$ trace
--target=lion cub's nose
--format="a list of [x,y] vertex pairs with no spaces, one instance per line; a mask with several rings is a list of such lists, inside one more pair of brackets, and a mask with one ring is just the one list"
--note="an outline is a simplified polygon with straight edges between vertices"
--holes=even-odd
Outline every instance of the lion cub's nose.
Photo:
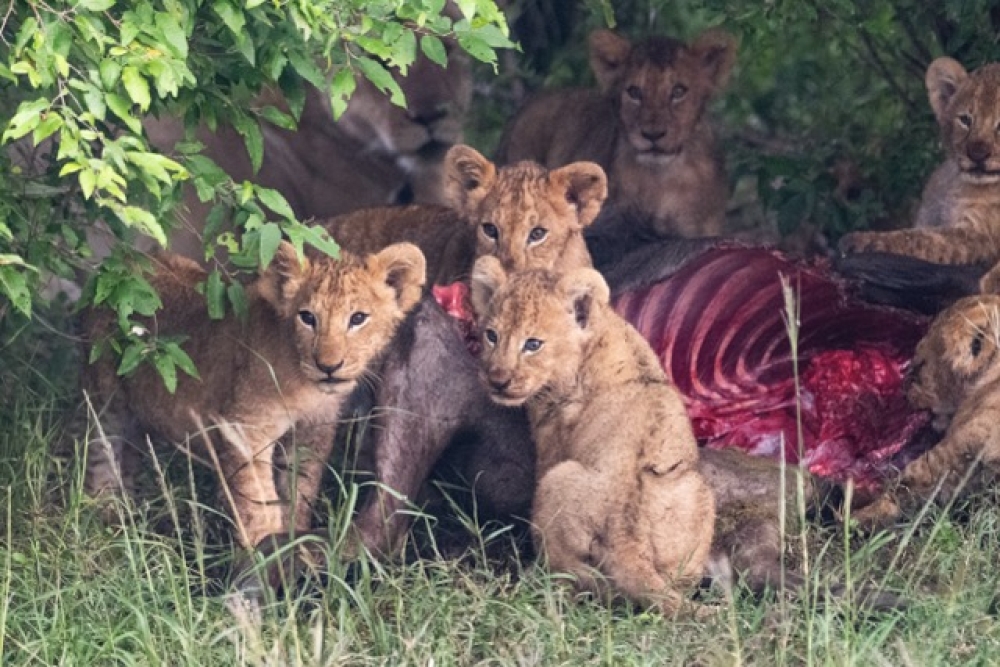
[[315,359],[315,363],[318,369],[329,376],[331,376],[343,367],[344,361],[342,360],[332,365],[324,363],[318,359]]
[[652,143],[655,143],[666,135],[666,131],[642,131],[642,135],[644,138]]
[[494,369],[489,371],[487,378],[489,384],[492,389],[497,392],[501,392],[508,388],[512,381],[512,374],[508,371],[500,369]]
[[973,162],[981,163],[991,157],[991,148],[989,144],[983,141],[973,141],[967,147],[967,155]]

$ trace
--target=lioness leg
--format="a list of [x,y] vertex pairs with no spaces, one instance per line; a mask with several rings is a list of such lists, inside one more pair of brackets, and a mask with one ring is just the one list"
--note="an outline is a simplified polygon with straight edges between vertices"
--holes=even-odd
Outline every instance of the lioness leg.
[[942,264],[967,264],[996,261],[1000,250],[1000,239],[988,230],[973,228],[957,227],[936,230],[914,229],[879,232],[855,232],[844,236],[840,243],[840,249],[844,252],[885,252],[903,254],[927,261]]

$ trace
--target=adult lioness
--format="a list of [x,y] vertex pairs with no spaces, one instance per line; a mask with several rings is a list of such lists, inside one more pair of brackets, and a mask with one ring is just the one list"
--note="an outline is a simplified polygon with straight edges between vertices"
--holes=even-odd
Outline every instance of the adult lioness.
[[[175,393],[170,395],[156,372],[146,364],[130,377],[120,378],[108,353],[84,370],[84,387],[102,413],[100,437],[89,445],[85,488],[93,495],[133,489],[137,454],[145,449],[143,435],[152,433],[179,444],[197,434],[203,424],[212,427],[213,452],[202,453],[202,459],[215,459],[229,494],[241,544],[251,547],[268,535],[286,532],[292,520],[297,528],[308,528],[311,503],[315,498],[341,404],[371,363],[388,344],[402,318],[418,302],[425,279],[424,259],[417,247],[399,243],[365,259],[345,255],[338,261],[320,255],[300,261],[290,243],[282,243],[271,265],[248,290],[248,316],[245,322],[234,316],[212,321],[195,288],[207,275],[196,263],[174,255],[157,256],[153,282],[165,307],[146,323],[148,337],[186,336],[184,347],[197,366],[201,378],[179,376]],[[112,314],[89,311],[86,329],[96,344],[116,327]],[[296,483],[276,484],[276,457],[288,462],[300,458]],[[282,498],[278,487],[298,489],[296,499]],[[279,452],[277,442],[290,434],[289,452]],[[289,517],[290,506],[296,506],[294,520]]]
[[472,264],[477,256],[494,255],[510,270],[538,267],[557,269],[590,266],[590,259],[582,232],[596,218],[607,195],[607,182],[603,170],[592,162],[575,162],[553,170],[528,161],[498,167],[470,146],[460,145],[451,148],[445,156],[443,189],[448,208],[433,206],[386,207],[362,210],[325,221],[324,226],[343,247],[356,252],[368,252],[394,242],[406,241],[418,245],[427,257],[429,282],[445,284],[468,278]]
[[956,60],[944,57],[931,62],[926,74],[926,83],[931,105],[939,124],[947,159],[933,174],[925,187],[916,219],[916,229],[881,232],[859,232],[846,235],[841,242],[841,248],[848,252],[882,252],[902,254],[938,264],[981,265],[987,267],[980,285],[984,291],[995,291],[1000,281],[1000,214],[1000,139],[996,133],[1000,120],[1000,63],[990,63],[969,74]]
[[[213,132],[202,126],[196,136],[205,146],[204,152],[237,182],[247,180],[281,191],[299,219],[324,218],[366,207],[407,202],[443,203],[443,194],[440,189],[442,158],[449,147],[461,141],[463,124],[471,98],[471,74],[467,57],[459,48],[447,43],[448,61],[445,69],[420,54],[405,76],[393,75],[407,99],[406,109],[390,103],[389,97],[361,76],[344,114],[335,122],[327,94],[307,84],[305,104],[296,130],[288,130],[263,121],[263,165],[255,175],[242,137],[229,125],[221,125]],[[182,226],[171,238],[171,248],[189,257],[203,257],[201,236],[208,209],[188,188],[184,202],[187,209]],[[176,118],[147,118],[143,125],[152,142],[159,150],[170,151],[184,136],[183,124]],[[282,97],[267,93],[258,100],[259,105],[286,106]]]
[[679,393],[668,381],[655,355],[641,335],[610,309],[608,287],[596,270],[580,269],[560,275],[535,269],[508,276],[497,257],[483,257],[476,262],[471,285],[473,303],[483,318],[483,380],[499,405],[525,405],[537,449],[537,482],[532,509],[532,538],[552,569],[574,574],[580,587],[598,594],[613,592],[639,603],[658,606],[670,614],[685,601],[679,590],[701,578],[711,547],[715,512],[712,493],[699,472],[697,445]]
[[707,102],[724,86],[735,60],[736,43],[729,34],[713,28],[686,45],[668,37],[653,37],[634,45],[624,37],[603,29],[590,35],[590,62],[600,90],[578,89],[545,92],[532,100],[508,123],[496,157],[501,164],[530,158],[552,168],[577,160],[589,160],[599,164],[607,171],[610,184],[609,203],[648,215],[658,236],[708,236],[722,233],[728,189],[723,163],[704,112]]

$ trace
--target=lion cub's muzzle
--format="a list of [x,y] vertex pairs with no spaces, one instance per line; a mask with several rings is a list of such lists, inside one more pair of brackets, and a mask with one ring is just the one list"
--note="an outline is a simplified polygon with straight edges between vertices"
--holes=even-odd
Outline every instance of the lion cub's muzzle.
[[500,368],[491,368],[481,373],[481,378],[489,390],[491,399],[496,403],[507,406],[515,406],[523,404],[527,397],[512,390],[514,375],[512,371]]

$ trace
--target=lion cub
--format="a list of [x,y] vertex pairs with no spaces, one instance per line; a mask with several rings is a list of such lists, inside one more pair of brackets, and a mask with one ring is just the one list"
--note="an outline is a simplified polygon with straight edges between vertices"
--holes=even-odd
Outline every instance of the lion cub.
[[[956,60],[942,56],[931,63],[925,77],[930,103],[941,130],[947,160],[933,172],[924,190],[914,229],[885,232],[858,232],[845,236],[840,247],[847,252],[887,252],[907,255],[938,264],[980,264],[990,268],[1000,262],[1000,138],[996,133],[1000,120],[1000,63],[990,63],[969,74]],[[995,266],[981,281],[982,291],[993,291],[1000,282],[1000,266]]]
[[945,498],[953,495],[970,465],[979,462],[993,475],[1000,471],[1000,366],[998,359],[1000,344],[1000,295],[981,295],[961,299],[937,317],[918,346],[912,365],[907,397],[914,407],[931,411],[935,417],[934,426],[944,434],[941,442],[912,462],[903,471],[896,487],[854,515],[864,524],[878,525],[894,519],[901,513],[900,502],[908,506],[926,500],[941,482]]
[[595,220],[607,196],[607,178],[599,165],[587,162],[576,162],[551,170],[528,161],[499,168],[470,146],[459,145],[451,148],[445,156],[443,191],[449,208],[427,205],[367,209],[326,220],[323,225],[342,246],[355,252],[369,252],[395,242],[405,241],[418,244],[427,259],[429,283],[444,284],[467,279],[475,257],[489,254],[499,257],[510,270],[543,267],[558,269],[592,265],[583,235],[583,230]]
[[633,45],[628,39],[608,30],[596,30],[589,38],[590,63],[600,88],[549,91],[534,98],[507,124],[496,158],[502,164],[530,158],[553,169],[579,159],[599,163],[608,174],[610,185],[609,202],[619,208],[632,210],[651,219],[652,232],[659,236],[709,236],[722,234],[729,189],[722,158],[703,110],[711,98],[724,87],[735,61],[736,43],[732,36],[715,28],[704,33],[688,45],[667,37],[653,37]]
[[580,269],[560,275],[538,269],[508,276],[497,257],[482,257],[474,264],[471,299],[481,317],[484,345],[481,375],[495,402],[508,406],[525,405],[537,449],[537,482],[532,509],[533,539],[551,568],[575,575],[580,588],[601,594],[614,592],[643,605],[656,605],[670,614],[685,603],[680,590],[701,578],[712,543],[715,507],[712,493],[699,472],[696,440],[679,394],[668,381],[652,350],[639,334],[610,308],[608,287],[596,270]]
[[[114,360],[107,353],[84,371],[83,385],[98,409],[102,409],[100,438],[89,445],[85,488],[92,495],[134,490],[133,474],[148,433],[192,449],[201,460],[217,460],[243,546],[254,547],[266,536],[288,531],[290,505],[295,504],[295,527],[307,528],[341,405],[377,355],[387,346],[400,322],[420,298],[425,280],[425,261],[417,247],[398,243],[364,259],[346,254],[339,260],[317,255],[300,260],[291,244],[282,242],[269,268],[247,289],[248,316],[245,322],[234,316],[212,321],[196,288],[208,275],[195,263],[175,255],[159,255],[152,282],[163,302],[163,309],[146,323],[148,337],[180,336],[201,377],[180,376],[172,396],[157,373],[146,363],[131,377],[118,377]],[[96,343],[117,328],[113,314],[94,309],[87,314],[88,339]],[[295,484],[279,485],[275,479],[281,464],[300,458]],[[198,449],[203,424],[211,429],[212,452]],[[295,502],[281,496],[281,488],[296,488]],[[296,442],[285,443],[290,451],[282,451],[277,442],[287,435]]]

